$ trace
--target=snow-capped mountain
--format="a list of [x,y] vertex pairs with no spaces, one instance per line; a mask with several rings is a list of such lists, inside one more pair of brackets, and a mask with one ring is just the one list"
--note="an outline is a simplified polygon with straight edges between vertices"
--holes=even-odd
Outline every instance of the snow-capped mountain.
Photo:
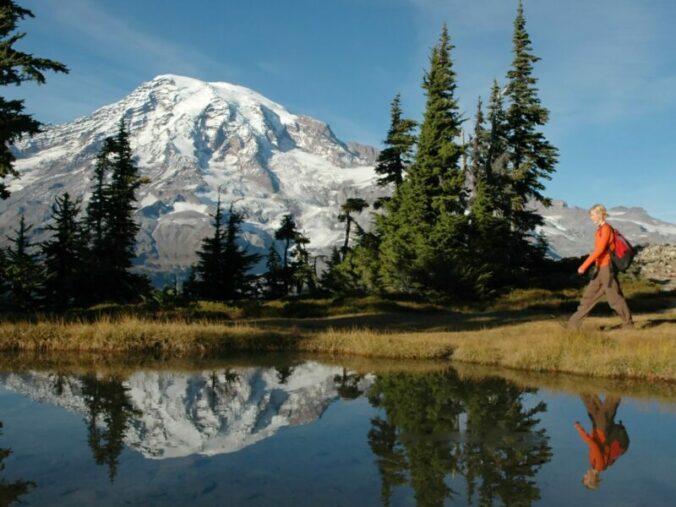
[[[309,247],[314,253],[326,253],[341,240],[344,226],[336,221],[340,205],[349,197],[360,196],[371,202],[385,191],[375,187],[374,162],[378,151],[372,147],[338,140],[327,124],[307,116],[292,114],[282,106],[249,89],[226,83],[210,83],[173,75],[163,75],[143,84],[122,100],[69,123],[48,127],[40,134],[17,143],[15,151],[20,178],[10,182],[11,198],[0,202],[0,246],[5,245],[22,212],[33,227],[33,241],[46,240],[46,227],[55,197],[65,191],[86,202],[90,194],[95,158],[105,138],[116,133],[121,118],[128,124],[131,146],[141,173],[151,181],[140,189],[137,218],[141,225],[137,250],[139,267],[151,275],[175,273],[191,266],[202,239],[211,233],[211,217],[220,191],[225,210],[231,205],[245,213],[244,236],[250,250],[265,253],[284,214],[292,212],[301,230],[311,239]],[[594,232],[586,211],[558,201],[550,208],[541,210],[546,222],[541,232],[549,238],[552,256],[581,255],[589,251]],[[611,209],[611,220],[635,243],[676,243],[676,226],[650,218],[641,208]],[[367,211],[357,219],[367,228],[370,219]]]
[[[339,398],[335,377],[343,373],[342,368],[325,366],[315,362],[307,362],[295,367],[282,383],[278,370],[271,368],[240,368],[196,373],[136,372],[123,382],[133,412],[129,420],[124,438],[125,444],[148,458],[161,459],[195,454],[212,455],[234,452],[274,435],[281,428],[309,423],[319,418],[331,403]],[[81,377],[70,376],[58,379],[54,374],[27,371],[19,373],[0,373],[0,385],[6,389],[19,393],[39,402],[53,404],[88,417],[88,411]],[[359,380],[358,388],[367,389],[374,378],[367,376]]]
[[[588,210],[577,207],[569,207],[565,201],[555,200],[549,208],[537,208],[546,222],[540,231],[548,240],[552,257],[578,256],[586,254],[593,250],[593,242],[595,226],[589,219]],[[608,223],[619,230],[633,245],[660,244],[676,244],[676,224],[669,223],[650,217],[643,208],[635,207],[630,208],[622,207],[608,209]]]
[[50,217],[52,204],[56,196],[66,191],[86,202],[90,194],[95,158],[105,138],[115,133],[122,118],[128,125],[131,146],[141,173],[151,181],[138,191],[139,205],[137,216],[142,228],[139,236],[138,261],[148,272],[172,272],[190,265],[202,239],[210,233],[211,219],[220,190],[225,210],[231,205],[246,213],[245,237],[254,250],[265,251],[284,214],[293,213],[300,228],[310,237],[313,249],[326,249],[339,241],[342,227],[336,220],[340,205],[348,197],[359,195],[367,197],[372,193],[373,165],[377,152],[373,147],[340,142],[326,124],[311,117],[291,114],[284,107],[246,88],[226,83],[208,83],[180,76],[163,75],[143,84],[122,100],[72,122],[46,128],[44,132],[16,144],[17,168],[22,178],[11,181],[12,198],[0,203],[0,232],[3,238],[18,222],[18,214],[25,213],[27,223],[35,225],[34,240],[45,239],[44,226]]

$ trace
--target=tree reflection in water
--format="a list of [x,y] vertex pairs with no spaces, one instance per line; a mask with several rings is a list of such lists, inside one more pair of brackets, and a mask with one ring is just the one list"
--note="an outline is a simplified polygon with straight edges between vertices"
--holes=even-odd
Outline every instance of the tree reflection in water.
[[446,479],[450,476],[463,476],[466,484],[467,503],[485,505],[500,501],[506,505],[529,505],[541,497],[534,478],[541,466],[549,461],[552,455],[544,429],[537,429],[537,414],[547,409],[542,401],[531,408],[524,407],[524,395],[533,391],[519,388],[503,379],[493,378],[478,381],[461,379],[453,370],[427,375],[403,374],[390,374],[379,376],[367,394],[370,402],[383,410],[385,416],[372,419],[369,442],[381,475],[383,505],[389,505],[393,487],[411,484],[418,506],[441,506],[448,499],[459,499],[460,492],[452,488]]
[[119,456],[124,448],[123,441],[131,417],[140,414],[134,409],[127,393],[128,389],[120,380],[112,376],[100,377],[93,373],[81,376],[82,392],[88,412],[87,426],[88,432],[88,444],[95,460],[98,465],[107,465],[109,477],[112,483],[116,476]]
[[342,373],[334,376],[334,381],[338,395],[343,399],[355,399],[363,395],[363,391],[359,386],[362,376],[353,372],[349,372],[344,366],[342,369]]
[[[19,502],[19,498],[27,493],[37,485],[34,482],[30,481],[19,480],[10,482],[3,477],[5,469],[5,464],[4,462],[12,453],[11,449],[4,448],[0,448],[0,506],[8,506],[15,502]],[[3,424],[0,420],[0,437],[2,434],[2,430]]]

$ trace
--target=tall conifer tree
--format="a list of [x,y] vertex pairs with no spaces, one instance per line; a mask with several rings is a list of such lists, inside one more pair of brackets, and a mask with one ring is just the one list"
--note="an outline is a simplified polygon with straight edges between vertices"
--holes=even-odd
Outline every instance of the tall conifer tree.
[[34,251],[34,247],[28,236],[32,226],[26,225],[24,216],[21,215],[19,226],[15,231],[15,238],[9,238],[12,244],[6,251],[6,258],[5,275],[9,286],[8,290],[10,307],[23,311],[35,309],[38,305],[43,275],[41,266],[38,261],[38,255]]
[[344,244],[342,250],[343,256],[346,256],[349,246],[349,241],[352,222],[356,223],[352,214],[359,214],[370,205],[362,198],[348,198],[341,206],[341,212],[338,216],[339,221],[345,222],[346,226]]
[[148,289],[149,284],[145,277],[132,273],[131,269],[135,255],[136,236],[140,228],[134,218],[136,207],[136,191],[147,180],[140,176],[138,168],[133,160],[127,128],[122,118],[116,135],[105,139],[97,158],[94,175],[95,179],[85,221],[87,225],[89,240],[88,260],[86,264],[86,277],[92,302],[107,300],[121,302],[135,300]]
[[293,252],[294,260],[292,268],[292,275],[297,295],[302,295],[305,286],[311,294],[315,292],[317,284],[315,277],[315,271],[313,266],[310,261],[309,253],[306,246],[310,243],[310,239],[302,233],[298,232],[295,238],[295,251]]
[[249,254],[238,245],[243,215],[230,207],[228,217],[224,224],[220,195],[214,217],[214,231],[213,235],[204,239],[199,252],[197,265],[193,268],[194,274],[194,280],[189,288],[190,293],[204,298],[216,300],[230,300],[242,298],[250,293],[252,283],[255,276],[248,273],[250,269],[261,257],[257,254]]
[[81,302],[82,290],[81,283],[86,244],[81,224],[77,221],[80,210],[79,201],[72,201],[68,192],[57,198],[52,208],[52,220],[55,222],[46,228],[54,233],[52,238],[42,244],[45,270],[45,299],[48,304],[57,308],[65,308]]
[[264,276],[266,287],[267,296],[271,298],[277,298],[284,295],[284,287],[282,265],[282,260],[276,248],[275,241],[273,241],[269,248],[266,263],[266,271]]
[[224,292],[223,282],[224,276],[222,272],[222,261],[226,238],[223,223],[223,216],[220,196],[219,194],[216,210],[213,216],[213,224],[214,230],[212,236],[202,239],[201,249],[197,253],[198,261],[194,268],[195,282],[195,287],[190,287],[190,292],[204,298],[216,300],[221,299]]
[[[34,16],[30,10],[20,7],[13,0],[1,0],[0,5],[0,86],[19,85],[27,81],[32,81],[38,84],[45,84],[44,71],[68,73],[67,67],[61,63],[56,61],[37,57],[31,54],[18,51],[13,46],[24,38],[26,34],[15,31],[19,21],[25,18]],[[14,168],[15,157],[10,148],[13,143],[24,134],[32,135],[40,131],[41,123],[24,113],[24,100],[10,100],[0,97],[0,164],[0,199],[6,199],[10,195],[4,180],[9,176],[19,176]]]
[[400,94],[397,94],[391,103],[391,125],[384,143],[385,147],[380,153],[377,160],[375,171],[379,176],[377,183],[380,187],[393,183],[396,188],[401,184],[405,174],[412,161],[413,150],[416,140],[413,131],[417,125],[414,120],[403,118],[400,103]]
[[431,289],[447,292],[457,290],[456,283],[463,269],[459,263],[462,259],[466,232],[464,213],[466,206],[465,176],[459,164],[465,146],[459,142],[462,120],[455,95],[456,85],[451,56],[452,47],[446,26],[444,26],[438,44],[432,50],[429,69],[422,84],[427,98],[424,120],[420,129],[416,158],[404,181],[396,190],[387,208],[387,216],[379,221],[378,229],[382,236],[380,255],[383,280],[390,290],[407,292]]
[[469,248],[472,253],[472,291],[474,296],[483,299],[489,297],[505,287],[508,261],[504,254],[509,244],[510,233],[509,224],[500,211],[501,189],[499,180],[493,172],[493,168],[490,161],[491,131],[486,130],[481,101],[479,98],[475,120],[475,124],[470,153],[471,159],[471,170],[473,177],[473,188],[470,211],[471,220],[468,240]]
[[250,294],[252,283],[256,276],[249,273],[251,269],[260,259],[260,255],[248,253],[238,245],[241,228],[244,218],[243,214],[234,210],[231,205],[226,225],[223,255],[221,262],[223,292],[222,297],[226,299],[239,299]]
[[463,188],[465,177],[460,168],[460,161],[465,147],[457,141],[461,135],[462,119],[455,93],[457,85],[451,57],[452,46],[446,25],[444,25],[438,45],[433,52],[431,59],[431,67],[424,80],[423,85],[427,99],[426,108],[418,142],[418,151],[416,160],[411,172],[411,183],[420,187],[420,192],[423,197],[423,220],[427,223],[434,223],[440,212],[455,213],[463,213],[465,209],[465,189]]
[[533,74],[533,65],[541,59],[533,54],[530,39],[525,27],[526,23],[522,4],[519,0],[514,26],[513,39],[513,51],[514,57],[511,68],[507,74],[507,85],[506,94],[510,102],[506,116],[511,192],[510,220],[513,228],[524,237],[532,233],[535,226],[543,224],[542,217],[532,210],[531,206],[536,202],[548,205],[550,200],[541,193],[544,189],[543,179],[550,179],[557,161],[557,150],[538,129],[548,123],[549,111],[541,105],[537,92],[537,80]]
[[108,257],[111,263],[112,282],[115,293],[127,298],[133,297],[135,288],[138,286],[137,277],[131,274],[130,270],[135,254],[136,238],[141,226],[135,221],[134,214],[136,210],[136,192],[144,181],[140,176],[138,169],[132,158],[129,136],[124,120],[120,120],[118,131],[111,144],[110,152],[112,169],[111,180],[109,188],[109,203],[107,221],[107,239]]
[[275,232],[275,239],[283,242],[284,246],[282,260],[282,277],[284,288],[284,295],[287,295],[290,289],[293,276],[293,269],[289,261],[289,257],[291,245],[295,242],[299,232],[292,214],[285,214],[279,227]]
[[8,282],[6,272],[6,268],[8,263],[7,259],[7,255],[4,249],[0,248],[0,310],[4,306],[8,299],[7,291],[8,289]]

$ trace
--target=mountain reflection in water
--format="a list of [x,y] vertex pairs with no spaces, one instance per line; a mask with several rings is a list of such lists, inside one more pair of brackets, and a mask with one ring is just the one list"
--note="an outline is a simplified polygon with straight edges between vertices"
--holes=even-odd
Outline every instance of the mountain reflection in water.
[[[126,466],[134,466],[134,474],[153,476],[161,469],[152,463],[167,462],[171,467],[199,466],[207,484],[200,486],[201,493],[189,501],[209,505],[215,493],[227,503],[237,504],[228,488],[241,487],[239,501],[249,498],[255,504],[295,505],[304,498],[301,491],[285,489],[268,477],[277,477],[283,485],[287,476],[303,487],[318,481],[314,502],[336,505],[344,504],[338,491],[349,496],[350,483],[343,483],[336,474],[358,472],[372,490],[370,497],[353,491],[359,504],[399,505],[413,502],[420,506],[463,505],[531,505],[543,500],[542,470],[555,458],[549,426],[542,423],[549,409],[536,389],[526,388],[499,377],[468,378],[449,368],[425,373],[394,372],[368,374],[310,361],[298,361],[273,367],[221,367],[197,372],[139,371],[125,375],[101,373],[0,372],[0,388],[78,415],[90,458],[106,472],[108,486],[99,484],[96,496],[103,504],[120,502],[118,482]],[[629,436],[617,414],[621,398],[611,395],[582,394],[576,402],[578,409],[565,425],[579,445],[573,454],[581,460],[566,463],[566,473],[577,475],[566,494],[585,491],[580,478],[589,489],[599,488],[601,477],[629,448]],[[297,433],[303,446],[295,451],[300,457],[313,449],[308,442],[335,442],[336,447],[313,456],[321,465],[300,466],[297,457],[288,456],[296,468],[269,466],[270,455],[249,454],[247,465],[232,465],[245,477],[248,469],[269,479],[247,481],[218,471],[223,464],[207,468],[218,456],[234,456],[273,439],[282,429],[303,426],[310,432]],[[0,432],[0,506],[31,499],[43,489],[40,478],[24,472],[33,482],[4,474],[16,468],[10,451]],[[150,504],[180,503],[176,493],[162,492]],[[193,475],[176,471],[181,481],[189,481],[178,488],[189,490]],[[139,486],[140,492],[124,501],[141,501],[148,492]],[[575,422],[576,431],[569,425],[587,411],[589,421]],[[318,424],[333,405],[329,425]],[[589,465],[587,472],[580,453],[587,448]],[[119,459],[126,448],[138,458]],[[168,475],[160,487],[171,489],[172,478]],[[46,505],[51,491],[38,498]],[[266,488],[273,483],[278,485],[269,492]],[[266,446],[269,453],[280,447]]]

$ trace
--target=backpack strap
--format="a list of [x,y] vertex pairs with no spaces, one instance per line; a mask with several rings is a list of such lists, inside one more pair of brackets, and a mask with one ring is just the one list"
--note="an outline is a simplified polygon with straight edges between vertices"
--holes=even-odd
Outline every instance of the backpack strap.
[[614,228],[609,224],[607,224],[610,228],[611,233],[609,242],[609,246],[608,248],[612,253],[615,249],[616,233]]

